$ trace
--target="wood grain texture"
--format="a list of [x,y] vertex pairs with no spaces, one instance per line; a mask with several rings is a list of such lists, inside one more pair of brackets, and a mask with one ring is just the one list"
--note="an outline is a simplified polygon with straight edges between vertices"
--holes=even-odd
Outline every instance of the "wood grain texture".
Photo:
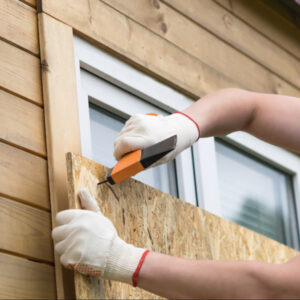
[[300,29],[298,28],[287,19],[281,16],[264,4],[265,0],[245,0],[241,1],[237,0],[214,0],[220,5],[228,10],[261,33],[277,44],[288,52],[292,54],[299,59],[300,57],[300,40],[299,42]]
[[18,97],[1,90],[0,91],[0,139],[19,146],[26,149],[43,156],[46,157],[45,133],[44,122],[44,114],[43,109]]
[[54,271],[54,267],[41,263],[31,261],[3,253],[0,253],[0,264],[1,268],[0,277],[0,299],[56,299],[55,284]]
[[181,91],[196,98],[209,92],[221,88],[230,87],[239,85],[225,75],[207,65],[171,43],[155,34],[102,2],[97,0],[85,0],[79,1],[67,0],[63,1],[47,0],[43,2],[43,11],[73,27],[76,32],[98,46],[108,50],[122,59],[132,64],[136,67]]
[[[276,84],[281,83],[289,89],[289,84],[271,73],[269,69],[296,85],[300,86],[300,62],[238,19],[217,4],[209,0],[193,1],[167,0],[169,6],[161,2],[151,2],[147,0],[133,0],[129,1],[115,0],[102,0],[108,4],[146,27],[150,30],[176,45],[231,79],[241,87],[262,92],[273,92]],[[189,16],[194,22],[174,10],[170,6]],[[210,29],[214,34],[202,28]],[[199,15],[199,11],[206,12]]]
[[47,167],[47,161],[44,159],[19,149],[9,145],[0,142],[0,194],[5,195],[36,206],[47,209],[50,209],[48,184]]
[[[185,14],[200,25],[215,34],[219,39],[223,40],[245,55],[273,72],[285,80],[300,88],[300,64],[299,60],[290,54],[248,25],[213,1],[209,0],[194,1],[190,0],[183,2],[179,0],[163,0],[171,6]],[[256,74],[256,78],[264,83],[267,76],[266,71],[259,66],[254,67],[246,58],[243,59],[231,49],[232,55],[226,47],[228,45],[219,41],[214,43],[214,47],[211,47],[211,58],[217,58],[216,61],[222,60],[226,66],[230,65],[229,74],[235,66],[240,69],[241,77],[243,72],[245,78],[251,78],[251,73]],[[299,38],[294,40],[294,45],[300,47]],[[206,43],[202,43],[201,49],[206,48]],[[199,10],[206,13],[198,14]],[[207,45],[213,44],[208,41]],[[276,82],[276,77],[272,80]],[[232,56],[232,61],[229,60]]]
[[39,54],[38,38],[37,23],[37,19],[36,14],[34,9],[23,3],[18,0],[0,0],[0,37],[13,43],[37,55]]
[[[295,250],[289,248],[275,241],[226,220],[222,219],[172,196],[159,191],[140,182],[130,179],[120,184],[112,186],[108,184],[97,186],[98,182],[106,177],[108,169],[99,164],[85,158],[69,153],[67,159],[70,207],[79,208],[77,193],[82,187],[88,187],[91,194],[97,201],[104,215],[110,218],[117,230],[120,237],[126,241],[140,247],[145,247],[154,251],[181,257],[196,259],[235,260],[255,260],[272,263],[282,263],[298,254]],[[153,299],[158,297],[140,289],[116,282],[103,281],[103,290],[101,290],[100,281],[80,274],[75,273],[76,299],[93,299],[101,296],[101,292],[105,299]]]
[[51,222],[50,213],[10,200],[0,197],[0,249],[16,253],[33,258],[51,262],[53,262],[53,245],[51,237]]
[[[43,88],[46,130],[48,161],[51,201],[52,222],[55,227],[55,217],[57,212],[68,208],[67,191],[67,179],[65,157],[65,152],[72,151],[76,153],[81,153],[81,146],[78,111],[75,62],[74,56],[73,35],[72,28],[64,24],[45,14],[39,14],[39,27],[41,51],[41,59],[45,66],[42,71]],[[59,298],[74,298],[74,288],[72,288],[72,283],[68,282],[68,274],[64,277],[63,272],[67,272],[67,270],[62,270],[57,254],[55,257],[56,270],[57,290]]]
[[42,106],[41,78],[40,71],[40,60],[36,57],[3,41],[0,39],[0,87],[1,87]]

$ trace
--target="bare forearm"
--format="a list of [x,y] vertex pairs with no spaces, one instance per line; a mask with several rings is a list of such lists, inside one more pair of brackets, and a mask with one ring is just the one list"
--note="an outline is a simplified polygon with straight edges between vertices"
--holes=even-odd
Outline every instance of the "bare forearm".
[[300,127],[300,99],[292,97],[286,96],[267,94],[261,94],[238,89],[225,89],[210,93],[183,111],[194,118],[200,127],[202,137],[215,136],[222,136],[232,132],[242,130],[273,144],[298,152],[300,151],[300,141],[299,137]]
[[200,261],[184,259],[168,256],[157,253],[149,253],[142,267],[139,275],[138,286],[144,289],[164,297],[180,299],[207,299],[258,298],[273,298],[280,295],[276,292],[280,281],[280,266],[263,263],[253,262],[244,262]]

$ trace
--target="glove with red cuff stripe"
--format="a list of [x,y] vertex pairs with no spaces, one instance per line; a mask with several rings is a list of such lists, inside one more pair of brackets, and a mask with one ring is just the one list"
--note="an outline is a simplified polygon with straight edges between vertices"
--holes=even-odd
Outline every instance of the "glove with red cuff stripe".
[[133,116],[128,120],[123,128],[114,141],[114,155],[116,160],[120,160],[127,153],[140,149],[144,149],[169,137],[176,135],[177,137],[177,143],[175,149],[166,155],[150,167],[154,167],[167,162],[173,159],[181,152],[189,147],[200,138],[200,129],[196,121],[186,114],[182,112],[177,112],[167,116],[157,116],[138,114]]
[[111,221],[102,214],[96,201],[90,195],[86,188],[80,191],[79,194],[83,210],[75,209],[71,209],[63,211],[57,214],[56,218],[58,226],[53,230],[52,235],[55,245],[55,250],[60,256],[61,263],[66,267],[73,269],[83,274],[124,282],[136,286],[137,284],[138,273],[149,250],[135,247],[127,243],[118,237],[117,231]]

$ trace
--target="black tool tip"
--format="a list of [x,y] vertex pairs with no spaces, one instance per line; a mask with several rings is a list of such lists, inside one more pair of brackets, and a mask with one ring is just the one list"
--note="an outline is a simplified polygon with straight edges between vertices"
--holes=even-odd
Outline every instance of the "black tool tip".
[[100,182],[96,185],[100,185],[107,182],[108,182],[108,180],[105,180]]

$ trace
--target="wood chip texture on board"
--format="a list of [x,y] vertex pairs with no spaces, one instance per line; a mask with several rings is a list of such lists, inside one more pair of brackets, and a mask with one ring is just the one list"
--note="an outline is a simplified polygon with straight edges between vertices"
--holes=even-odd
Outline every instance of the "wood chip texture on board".
[[[131,179],[117,185],[112,186],[108,184],[97,186],[98,182],[105,179],[109,169],[90,160],[74,154],[68,153],[67,158],[69,196],[70,206],[74,208],[79,208],[77,193],[82,187],[87,187],[92,195],[97,201],[103,214],[111,219],[117,230],[120,237],[129,243],[155,251],[180,257],[209,260],[255,260],[272,263],[283,263],[295,256],[297,252],[277,242],[205,211],[135,180]],[[158,299],[159,297],[137,288],[113,281],[101,280],[75,273],[76,299],[93,299],[97,298],[114,299]]]

